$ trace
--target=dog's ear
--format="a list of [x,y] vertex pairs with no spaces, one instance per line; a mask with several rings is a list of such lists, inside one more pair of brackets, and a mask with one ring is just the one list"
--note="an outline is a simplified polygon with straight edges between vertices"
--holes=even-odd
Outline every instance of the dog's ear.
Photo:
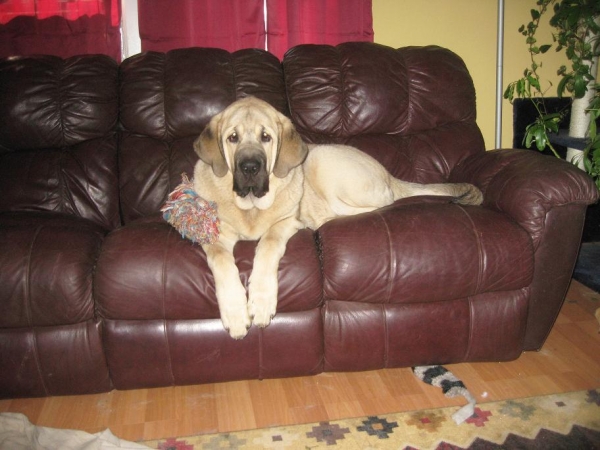
[[289,119],[281,114],[279,114],[279,135],[277,157],[273,171],[274,175],[279,178],[285,178],[292,169],[303,163],[308,153],[308,146],[305,144]]
[[194,143],[194,149],[202,161],[212,166],[213,172],[218,177],[224,177],[228,171],[228,167],[224,155],[220,134],[220,122],[221,114],[214,116]]

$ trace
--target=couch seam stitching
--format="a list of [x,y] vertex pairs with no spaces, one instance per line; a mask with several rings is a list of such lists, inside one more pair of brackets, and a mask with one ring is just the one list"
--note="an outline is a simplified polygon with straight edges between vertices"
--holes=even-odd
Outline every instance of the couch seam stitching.
[[386,295],[386,299],[385,304],[391,304],[392,285],[393,277],[397,269],[397,263],[396,258],[393,258],[393,254],[391,238],[391,233],[389,227],[387,223],[380,212],[377,213],[386,231],[387,243],[388,243],[389,265],[389,270],[387,284]]
[[[406,116],[406,120],[404,124],[404,134],[411,128],[412,122],[412,118],[414,114],[413,107],[413,92],[410,74],[412,72],[411,67],[409,67],[408,61],[404,51],[402,49],[398,49],[397,53],[401,58],[405,68],[406,91],[407,101]],[[412,132],[407,134],[412,136]]]
[[478,259],[478,264],[477,283],[474,295],[480,292],[483,281],[483,252],[480,235],[477,231],[477,228],[471,216],[467,212],[464,207],[460,206],[459,207],[462,212],[467,218],[471,226],[471,231],[475,238],[475,241],[477,245]]
[[167,264],[167,257],[169,249],[169,243],[170,237],[172,234],[173,227],[169,227],[168,233],[167,235],[165,249],[163,257],[162,270],[161,282],[162,286],[162,291],[161,300],[163,320],[163,332],[165,337],[166,345],[166,350],[168,361],[168,365],[171,378],[171,383],[174,384],[175,380],[173,369],[171,353],[169,342],[169,338],[168,334],[166,312],[165,302],[166,296],[166,286],[167,272],[166,268]]
[[397,269],[397,264],[396,260],[393,256],[391,237],[389,227],[382,214],[378,210],[377,215],[385,227],[388,244],[389,262],[389,271],[387,283],[386,303],[381,304],[383,315],[384,337],[384,362],[383,360],[384,367],[388,367],[389,355],[389,329],[388,324],[387,305],[391,304],[391,299],[393,280],[393,276]]
[[467,298],[469,310],[469,333],[466,351],[462,361],[468,361],[471,356],[473,339],[474,332],[473,328],[474,320],[474,310],[473,305],[472,296],[468,296]]
[[474,333],[474,319],[473,296],[479,293],[482,285],[483,271],[483,251],[480,236],[473,220],[464,207],[459,206],[460,210],[467,218],[471,226],[472,231],[476,241],[478,254],[478,266],[477,283],[474,294],[467,297],[469,312],[469,334],[466,352],[463,360],[469,360],[472,350],[472,346]]
[[36,328],[33,324],[33,321],[31,307],[31,291],[30,287],[31,279],[31,264],[33,249],[35,243],[44,226],[39,226],[36,230],[29,249],[28,260],[27,259],[26,290],[27,306],[26,311],[28,316],[27,319],[32,330],[33,352],[35,362],[38,373],[45,395],[50,395],[49,391],[44,378],[39,357],[39,353]]
[[389,362],[389,333],[388,320],[387,309],[386,304],[380,304],[383,316],[384,338],[384,344],[383,367],[387,369]]
[[71,157],[77,161],[69,150],[71,148],[64,146],[60,151],[57,177],[59,181],[60,201],[60,212],[64,213],[68,211],[79,217],[84,217],[77,208],[76,203],[77,203],[74,199],[71,190],[67,187],[66,174],[66,162],[67,158]]
[[26,277],[25,288],[26,292],[25,293],[26,303],[25,301],[28,325],[33,328],[33,324],[31,302],[31,269],[33,249],[35,245],[37,239],[43,227],[44,226],[38,226],[34,233],[34,235],[30,245],[27,257]]

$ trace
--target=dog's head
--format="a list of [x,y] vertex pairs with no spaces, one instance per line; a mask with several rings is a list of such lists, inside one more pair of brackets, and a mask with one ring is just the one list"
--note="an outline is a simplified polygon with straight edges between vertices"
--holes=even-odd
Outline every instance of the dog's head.
[[302,163],[307,155],[308,149],[294,128],[290,120],[267,103],[252,96],[233,103],[223,111],[212,118],[210,122],[194,143],[195,150],[203,162],[212,166],[212,170],[217,177],[222,177],[231,172],[233,179],[233,190],[238,197],[243,198],[248,197],[261,198],[269,192],[269,180],[272,175],[279,178],[286,178],[290,171]]

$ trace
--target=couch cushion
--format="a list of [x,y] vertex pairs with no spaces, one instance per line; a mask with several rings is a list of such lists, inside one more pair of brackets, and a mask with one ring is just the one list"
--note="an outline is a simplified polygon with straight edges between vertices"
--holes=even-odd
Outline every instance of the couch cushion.
[[293,48],[286,54],[283,63],[291,116],[299,132],[309,141],[320,143],[338,142],[356,146],[377,159],[396,177],[415,182],[438,182],[446,180],[454,166],[471,154],[484,151],[484,141],[475,121],[476,114],[475,95],[472,79],[462,60],[449,50],[438,47],[408,47],[396,49],[376,44],[352,42],[339,45],[335,47],[323,45],[301,45]]
[[[161,218],[154,216],[138,220],[111,233],[105,241],[96,272],[95,291],[99,314],[108,319],[149,320],[158,319],[189,320],[220,318],[214,290],[214,281],[201,246],[181,237],[178,232]],[[320,306],[322,298],[322,278],[313,233],[303,229],[288,242],[287,250],[279,265],[279,296],[282,300],[278,305],[278,311],[283,312],[305,311]],[[240,241],[235,248],[236,263],[242,280],[246,284],[251,273],[256,242]]]
[[117,86],[118,67],[113,60],[104,56],[95,55],[64,59],[46,56],[26,58],[10,58],[0,62],[0,116],[4,119],[0,132],[0,211],[53,211],[88,219],[108,229],[116,228],[120,222],[118,199],[116,124],[118,115]]
[[118,107],[117,92],[117,80],[118,68],[116,62],[107,56],[97,55],[88,55],[63,59],[52,56],[10,58],[0,61],[0,115],[3,119],[3,125],[0,129],[0,146],[14,150],[57,148],[74,145],[81,142],[102,137],[114,130],[117,122]]
[[456,122],[475,120],[475,92],[469,73],[461,59],[449,50],[433,46],[425,48],[411,47],[397,49],[375,44],[354,42],[342,44],[336,47],[324,45],[301,45],[289,50],[284,59],[285,79],[288,92],[292,117],[301,132],[339,137],[345,137],[354,135],[390,133],[408,135]]
[[412,197],[375,212],[331,221],[320,228],[318,234],[323,250],[324,294],[325,300],[335,300],[384,304],[425,302],[430,303],[469,297],[481,293],[513,290],[526,287],[531,282],[533,271],[533,246],[528,234],[506,216],[495,211],[479,207],[465,207],[449,203],[446,198]]
[[13,152],[0,154],[0,190],[3,194],[0,198],[0,211],[46,211],[63,213],[76,217],[90,220],[108,230],[118,227],[120,220],[118,200],[117,143],[116,134],[84,142],[63,148],[50,148],[42,150]]
[[72,324],[94,319],[94,302],[92,296],[92,277],[105,232],[102,228],[89,221],[70,216],[51,213],[1,213],[0,218],[0,284],[0,328],[37,327]]

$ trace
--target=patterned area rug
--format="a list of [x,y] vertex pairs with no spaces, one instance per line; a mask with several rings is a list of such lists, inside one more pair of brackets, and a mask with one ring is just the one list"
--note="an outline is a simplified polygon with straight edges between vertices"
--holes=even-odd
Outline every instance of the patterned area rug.
[[451,417],[457,407],[416,411],[311,424],[279,427],[238,432],[175,438],[142,442],[153,449],[172,450],[267,449],[309,449],[328,448],[351,449],[453,450],[464,449],[600,449],[600,389],[522,399],[478,404],[473,416],[457,426]]

